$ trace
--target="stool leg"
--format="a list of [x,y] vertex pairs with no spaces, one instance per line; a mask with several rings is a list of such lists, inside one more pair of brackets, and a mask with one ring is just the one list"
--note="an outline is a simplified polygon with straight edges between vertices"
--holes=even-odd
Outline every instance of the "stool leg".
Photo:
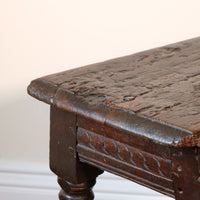
[[86,164],[79,161],[79,160],[76,148],[77,144],[77,139],[76,132],[77,126],[76,117],[75,113],[68,112],[64,110],[59,109],[53,106],[51,108],[50,140],[50,167],[53,172],[59,177],[58,182],[62,189],[59,194],[59,200],[93,200],[94,196],[92,189],[95,183],[96,177],[103,172],[99,169]]
[[59,199],[62,200],[92,200],[94,199],[94,195],[92,189],[96,181],[95,180],[88,182],[86,182],[78,184],[73,184],[63,180],[64,179],[58,178],[58,182],[62,189],[61,190],[59,194]]
[[200,149],[196,147],[189,148],[185,147],[186,148],[176,148],[172,149],[172,174],[174,189],[175,199],[178,200],[200,200]]

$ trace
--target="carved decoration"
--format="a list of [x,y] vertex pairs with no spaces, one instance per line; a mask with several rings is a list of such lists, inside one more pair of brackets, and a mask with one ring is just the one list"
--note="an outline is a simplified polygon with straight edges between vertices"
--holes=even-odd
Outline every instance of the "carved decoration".
[[159,176],[166,178],[170,178],[170,172],[169,168],[171,167],[171,163],[170,161],[149,153],[140,150],[125,144],[116,141],[106,137],[97,134],[79,127],[78,130],[78,144],[81,145],[85,146],[99,153],[104,154],[108,156],[132,165],[133,166]]

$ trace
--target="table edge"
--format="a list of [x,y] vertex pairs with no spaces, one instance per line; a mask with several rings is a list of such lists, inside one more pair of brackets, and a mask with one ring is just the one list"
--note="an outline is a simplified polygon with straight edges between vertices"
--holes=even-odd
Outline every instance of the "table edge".
[[27,88],[28,94],[35,98],[48,104],[53,105],[61,109],[76,113],[76,114],[84,116],[91,119],[91,118],[116,128],[130,132],[149,139],[156,143],[159,143],[176,147],[192,147],[196,146],[200,147],[200,139],[199,135],[185,129],[160,121],[140,115],[134,113],[134,112],[126,110],[122,108],[116,107],[111,107],[103,104],[97,105],[90,105],[80,98],[72,93],[66,89],[60,86],[40,78],[39,79],[33,80]]

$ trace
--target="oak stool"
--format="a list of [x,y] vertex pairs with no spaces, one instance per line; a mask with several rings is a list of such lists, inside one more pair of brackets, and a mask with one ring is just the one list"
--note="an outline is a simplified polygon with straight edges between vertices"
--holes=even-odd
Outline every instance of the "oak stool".
[[50,168],[58,177],[58,182],[62,188],[59,194],[60,200],[92,200],[94,196],[92,190],[97,176],[101,174],[104,170],[128,179],[179,200],[200,200],[200,37],[174,44],[103,62],[43,77],[32,81],[28,88],[28,93],[32,96],[51,105],[50,123]]

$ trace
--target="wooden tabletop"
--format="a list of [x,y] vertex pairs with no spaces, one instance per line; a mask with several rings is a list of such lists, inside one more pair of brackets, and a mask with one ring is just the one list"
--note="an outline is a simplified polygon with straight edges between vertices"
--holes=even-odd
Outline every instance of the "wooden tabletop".
[[[99,119],[107,120],[103,110],[115,110],[119,116],[115,119],[120,121],[113,125],[120,126],[129,127],[134,129],[135,126],[143,126],[144,123],[140,121],[140,125],[136,124],[134,120],[138,118],[148,121],[148,125],[144,125],[146,132],[151,125],[160,124],[165,133],[158,136],[154,131],[160,128],[154,128],[151,133],[145,133],[144,136],[151,137],[160,142],[182,146],[200,146],[200,45],[200,38],[196,38],[174,44],[111,60],[47,76],[34,80],[30,85],[28,89],[29,93],[38,99],[50,104],[53,104],[63,109],[70,110],[81,113],[91,112],[90,117],[95,112]],[[134,122],[136,125],[129,125]],[[121,117],[126,113],[126,117]],[[109,113],[109,119],[112,119]]]

